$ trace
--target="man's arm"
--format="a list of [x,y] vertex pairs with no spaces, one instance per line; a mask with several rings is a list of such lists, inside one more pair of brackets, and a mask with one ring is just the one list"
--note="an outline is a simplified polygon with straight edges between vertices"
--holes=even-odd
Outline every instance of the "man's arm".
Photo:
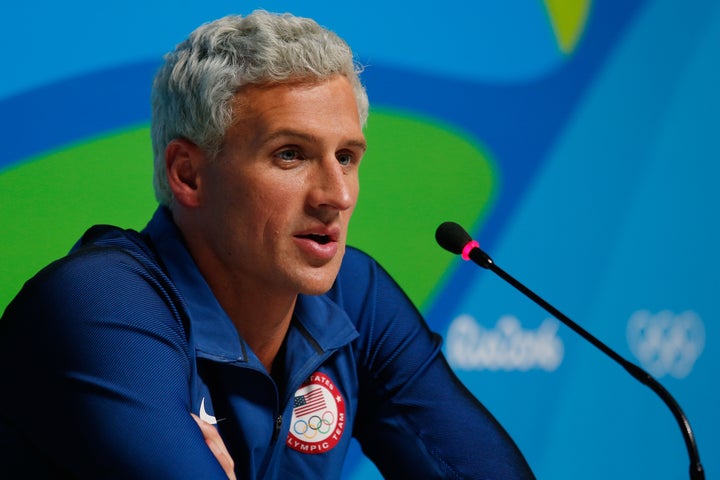
[[190,415],[190,381],[194,365],[188,353],[187,334],[180,315],[169,302],[167,287],[132,258],[114,250],[102,249],[71,260],[54,264],[28,283],[6,311],[0,323],[0,371],[4,384],[4,395],[0,396],[0,417],[4,445],[14,445],[15,449],[0,451],[0,465],[23,458],[33,462],[22,467],[28,471],[39,465],[63,475],[81,478],[228,478],[206,444],[200,429]]

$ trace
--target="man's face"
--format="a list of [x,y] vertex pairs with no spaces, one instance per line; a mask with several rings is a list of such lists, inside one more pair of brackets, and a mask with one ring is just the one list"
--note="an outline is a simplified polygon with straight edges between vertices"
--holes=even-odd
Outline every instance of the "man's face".
[[203,226],[204,265],[214,269],[212,274],[239,287],[262,288],[264,292],[320,294],[331,288],[345,251],[348,223],[355,207],[359,191],[358,167],[365,150],[365,144],[352,87],[346,77],[338,75],[326,81],[245,87],[234,98],[236,114],[218,159],[202,165],[201,205]]

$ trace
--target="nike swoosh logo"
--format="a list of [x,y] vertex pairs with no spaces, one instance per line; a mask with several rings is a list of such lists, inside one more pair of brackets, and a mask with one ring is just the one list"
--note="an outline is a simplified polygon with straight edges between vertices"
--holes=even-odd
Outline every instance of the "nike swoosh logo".
[[217,424],[217,420],[216,417],[208,414],[205,408],[205,398],[203,397],[201,401],[200,409],[199,411],[199,415],[200,419],[210,424]]

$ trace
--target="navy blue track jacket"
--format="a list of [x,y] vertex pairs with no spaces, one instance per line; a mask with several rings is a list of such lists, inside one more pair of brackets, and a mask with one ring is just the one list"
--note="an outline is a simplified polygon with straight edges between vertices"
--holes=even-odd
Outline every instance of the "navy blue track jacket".
[[443,478],[530,479],[533,475],[514,443],[488,412],[460,383],[442,356],[440,337],[431,331],[403,292],[377,263],[359,250],[348,248],[336,283],[326,295],[300,297],[280,358],[279,374],[270,376],[234,328],[195,265],[166,209],[160,207],[142,233],[99,225],[89,230],[68,256],[49,265],[27,283],[6,310],[0,324],[0,478],[13,471],[25,478],[226,479],[189,412],[217,426],[235,462],[237,478],[291,478],[334,479],[340,476],[351,437],[355,437],[386,478]]

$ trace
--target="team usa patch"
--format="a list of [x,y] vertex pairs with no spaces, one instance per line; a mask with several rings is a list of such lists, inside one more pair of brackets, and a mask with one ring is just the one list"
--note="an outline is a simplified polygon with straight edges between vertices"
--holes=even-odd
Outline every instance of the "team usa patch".
[[287,446],[301,453],[317,454],[329,451],[337,445],[344,431],[346,420],[346,412],[344,399],[340,392],[328,376],[320,372],[315,372],[309,378],[295,393],[293,402],[293,410],[290,428],[286,441]]

